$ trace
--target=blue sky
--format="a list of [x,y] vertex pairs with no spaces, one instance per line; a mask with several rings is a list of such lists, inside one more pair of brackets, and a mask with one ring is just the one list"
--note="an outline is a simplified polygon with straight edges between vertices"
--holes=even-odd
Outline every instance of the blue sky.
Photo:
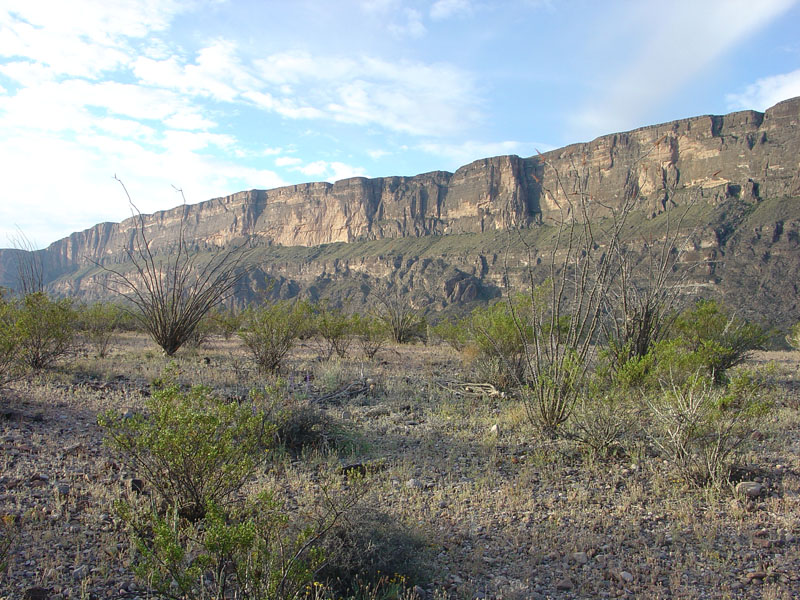
[[39,247],[102,221],[120,221],[131,214],[115,175],[124,181],[142,212],[171,208],[182,201],[172,186],[182,188],[190,204],[241,190],[362,175],[372,177],[450,170],[484,156],[513,153],[524,156],[618,131],[700,114],[720,114],[745,108],[761,110],[800,93],[800,5],[797,0],[582,1],[578,0],[140,0],[3,0],[0,17],[0,246],[8,246],[20,230]]

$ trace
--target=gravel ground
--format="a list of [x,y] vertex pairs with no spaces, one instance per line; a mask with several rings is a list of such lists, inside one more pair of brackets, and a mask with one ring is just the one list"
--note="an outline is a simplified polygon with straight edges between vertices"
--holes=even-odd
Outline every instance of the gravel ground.
[[[732,490],[696,491],[677,480],[661,458],[646,448],[607,462],[582,454],[572,444],[541,439],[525,421],[523,409],[510,400],[470,398],[442,391],[436,382],[459,371],[458,359],[445,347],[410,346],[383,351],[381,362],[318,363],[309,358],[311,349],[300,349],[292,365],[313,397],[341,388],[356,379],[377,383],[369,393],[329,399],[319,408],[360,441],[359,450],[340,461],[380,461],[381,468],[369,476],[368,502],[424,541],[425,578],[412,582],[419,596],[470,598],[800,598],[800,431],[797,356],[787,353],[761,354],[756,362],[777,361],[781,394],[772,415],[760,428],[737,473],[740,479],[761,484],[751,499]],[[5,572],[0,574],[0,598],[148,598],[147,590],[131,573],[130,546],[112,505],[129,492],[133,476],[103,444],[97,414],[112,407],[122,411],[140,407],[148,384],[165,360],[128,342],[105,361],[75,360],[57,373],[3,390],[0,414],[0,515],[8,516],[16,535]],[[178,357],[184,376],[234,394],[246,378],[238,348],[221,342],[209,350]],[[313,460],[286,463],[299,482]]]

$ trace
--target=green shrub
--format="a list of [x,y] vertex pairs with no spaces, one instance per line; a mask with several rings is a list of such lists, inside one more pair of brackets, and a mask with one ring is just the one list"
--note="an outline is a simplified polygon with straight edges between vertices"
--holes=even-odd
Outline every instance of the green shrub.
[[[271,411],[263,409],[258,401],[241,404],[222,401],[205,388],[196,387],[184,392],[173,382],[155,391],[147,403],[147,414],[128,417],[109,412],[100,418],[111,446],[120,451],[129,468],[140,475],[155,494],[152,502],[141,502],[134,495],[117,506],[136,549],[134,571],[141,580],[163,597],[191,600],[198,598],[236,598],[247,600],[295,598],[303,595],[325,560],[318,543],[335,524],[346,507],[327,501],[312,519],[294,519],[270,490],[247,495],[242,487],[267,460],[266,445],[274,439]],[[270,390],[256,400],[269,401],[274,390]]]
[[356,322],[353,316],[346,313],[341,309],[332,307],[328,300],[322,300],[311,307],[310,334],[317,336],[321,341],[322,356],[327,361],[335,354],[344,359],[351,344]]
[[181,518],[176,511],[163,515],[148,509],[137,511],[129,505],[121,507],[122,517],[128,524],[138,556],[134,571],[141,580],[164,597],[191,600],[199,598],[237,598],[241,600],[288,599],[302,597],[314,582],[315,574],[324,563],[324,554],[317,545],[337,520],[340,513],[331,510],[321,519],[305,526],[292,522],[282,505],[268,492],[264,492],[239,505],[224,508],[209,503],[204,518],[194,523]]
[[652,425],[648,428],[651,439],[682,477],[693,485],[721,484],[728,480],[731,467],[738,453],[750,438],[759,420],[769,411],[768,388],[765,381],[750,371],[738,372],[726,389],[715,386],[711,376],[694,376],[684,383],[664,385],[660,393],[653,394],[648,401]]
[[800,321],[790,328],[789,332],[786,337],[787,343],[793,348],[800,351]]
[[260,369],[266,372],[277,373],[297,338],[305,334],[308,330],[309,309],[306,303],[279,302],[246,311],[244,318],[244,325],[239,335]]
[[76,313],[69,298],[55,301],[42,292],[36,292],[27,295],[18,305],[16,329],[19,341],[20,359],[25,365],[33,369],[42,369],[50,366],[56,361],[74,349]]
[[84,339],[95,351],[97,355],[102,358],[106,356],[108,349],[123,317],[123,310],[116,304],[99,302],[88,306],[83,306],[78,313],[78,327]]
[[250,405],[224,401],[214,396],[209,389],[200,386],[183,393],[175,382],[168,382],[163,388],[157,389],[147,401],[147,413],[126,418],[115,412],[105,413],[100,420],[111,446],[123,454],[125,462],[154,490],[165,504],[176,509],[179,516],[195,521],[203,518],[208,506],[227,504],[266,458],[265,447],[273,438],[274,427],[265,412]]
[[0,388],[19,377],[23,373],[19,359],[20,347],[17,329],[17,311],[14,304],[7,301],[0,294]]
[[470,336],[466,320],[455,320],[449,319],[441,321],[432,328],[432,333],[438,338],[452,347],[457,352],[462,352],[470,340]]
[[701,362],[716,384],[724,383],[727,370],[745,361],[753,350],[762,349],[768,337],[765,331],[759,326],[748,322],[732,313],[722,305],[712,300],[699,300],[695,306],[681,314],[674,322],[673,329],[688,351],[694,353],[697,360]]
[[7,559],[14,545],[19,534],[19,528],[13,515],[4,514],[0,516],[0,576],[5,573],[7,566]]
[[385,345],[388,339],[388,331],[384,322],[370,315],[363,316],[356,313],[353,318],[353,331],[356,337],[356,341],[362,352],[363,356],[369,360],[372,360],[380,349]]
[[236,310],[223,307],[219,307],[210,313],[210,318],[216,325],[219,332],[227,342],[233,335],[239,331],[242,326],[244,319],[244,313]]

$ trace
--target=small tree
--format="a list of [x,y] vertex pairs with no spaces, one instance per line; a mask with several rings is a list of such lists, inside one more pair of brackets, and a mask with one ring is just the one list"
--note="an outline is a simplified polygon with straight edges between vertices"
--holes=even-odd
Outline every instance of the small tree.
[[342,309],[332,307],[326,298],[312,306],[311,333],[320,337],[322,344],[322,352],[324,360],[329,360],[334,353],[340,358],[345,357],[352,341],[355,321],[353,316],[345,313]]
[[91,305],[82,307],[79,312],[79,327],[85,340],[94,350],[99,358],[104,358],[108,351],[111,341],[117,330],[123,314],[122,308],[115,304],[98,302]]
[[18,339],[20,360],[27,366],[33,369],[42,369],[50,366],[57,360],[72,351],[74,347],[76,316],[71,300],[63,299],[56,301],[50,299],[42,291],[26,295],[20,303],[17,313],[16,332]]
[[280,302],[245,311],[244,325],[238,334],[250,352],[259,368],[266,372],[277,373],[296,340],[307,332],[310,310],[305,302]]
[[173,252],[167,256],[156,256],[147,235],[144,217],[136,207],[123,183],[117,179],[123,187],[136,221],[133,244],[125,250],[133,269],[132,273],[101,266],[106,271],[113,275],[123,294],[138,310],[135,314],[152,339],[162,348],[166,355],[171,356],[185,343],[190,340],[199,323],[210,310],[224,301],[233,291],[235,285],[245,273],[243,262],[245,255],[243,246],[217,251],[206,261],[200,261],[198,253],[191,253],[185,230],[187,210],[182,190],[178,190],[183,200],[181,223]]
[[380,349],[384,346],[388,338],[388,332],[384,322],[370,315],[364,315],[354,314],[353,330],[358,344],[365,358],[372,360]]

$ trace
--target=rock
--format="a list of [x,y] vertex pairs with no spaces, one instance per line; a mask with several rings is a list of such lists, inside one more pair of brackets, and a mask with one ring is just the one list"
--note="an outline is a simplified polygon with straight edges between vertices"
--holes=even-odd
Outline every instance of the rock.
[[143,493],[144,487],[144,483],[142,479],[134,478],[129,481],[129,487],[130,491],[139,494]]
[[496,436],[496,437],[500,437],[500,430],[499,425],[495,423],[490,429],[490,434]]
[[560,591],[566,591],[570,590],[574,587],[572,581],[567,577],[558,580],[555,585],[556,589]]
[[384,407],[378,407],[371,409],[365,413],[365,416],[371,418],[391,415],[390,410]]
[[72,571],[72,578],[78,580],[82,580],[88,576],[89,572],[89,567],[86,565],[81,565]]
[[423,489],[424,485],[419,480],[415,478],[410,478],[406,483],[406,487],[413,489]]
[[419,585],[415,585],[412,591],[413,593],[414,598],[424,599],[428,596],[427,595],[426,591],[421,587]]
[[586,552],[576,552],[571,556],[575,562],[580,565],[584,565],[588,563],[589,558]]
[[36,586],[27,589],[24,593],[23,600],[49,600],[50,596],[50,590],[46,588]]
[[742,481],[737,484],[735,490],[737,495],[750,499],[758,498],[762,493],[764,489],[763,484],[753,481]]
[[633,574],[627,571],[618,571],[617,576],[620,581],[625,584],[629,584],[633,582],[634,578]]
[[71,489],[69,484],[63,483],[59,483],[55,489],[58,496],[64,497],[69,495]]

